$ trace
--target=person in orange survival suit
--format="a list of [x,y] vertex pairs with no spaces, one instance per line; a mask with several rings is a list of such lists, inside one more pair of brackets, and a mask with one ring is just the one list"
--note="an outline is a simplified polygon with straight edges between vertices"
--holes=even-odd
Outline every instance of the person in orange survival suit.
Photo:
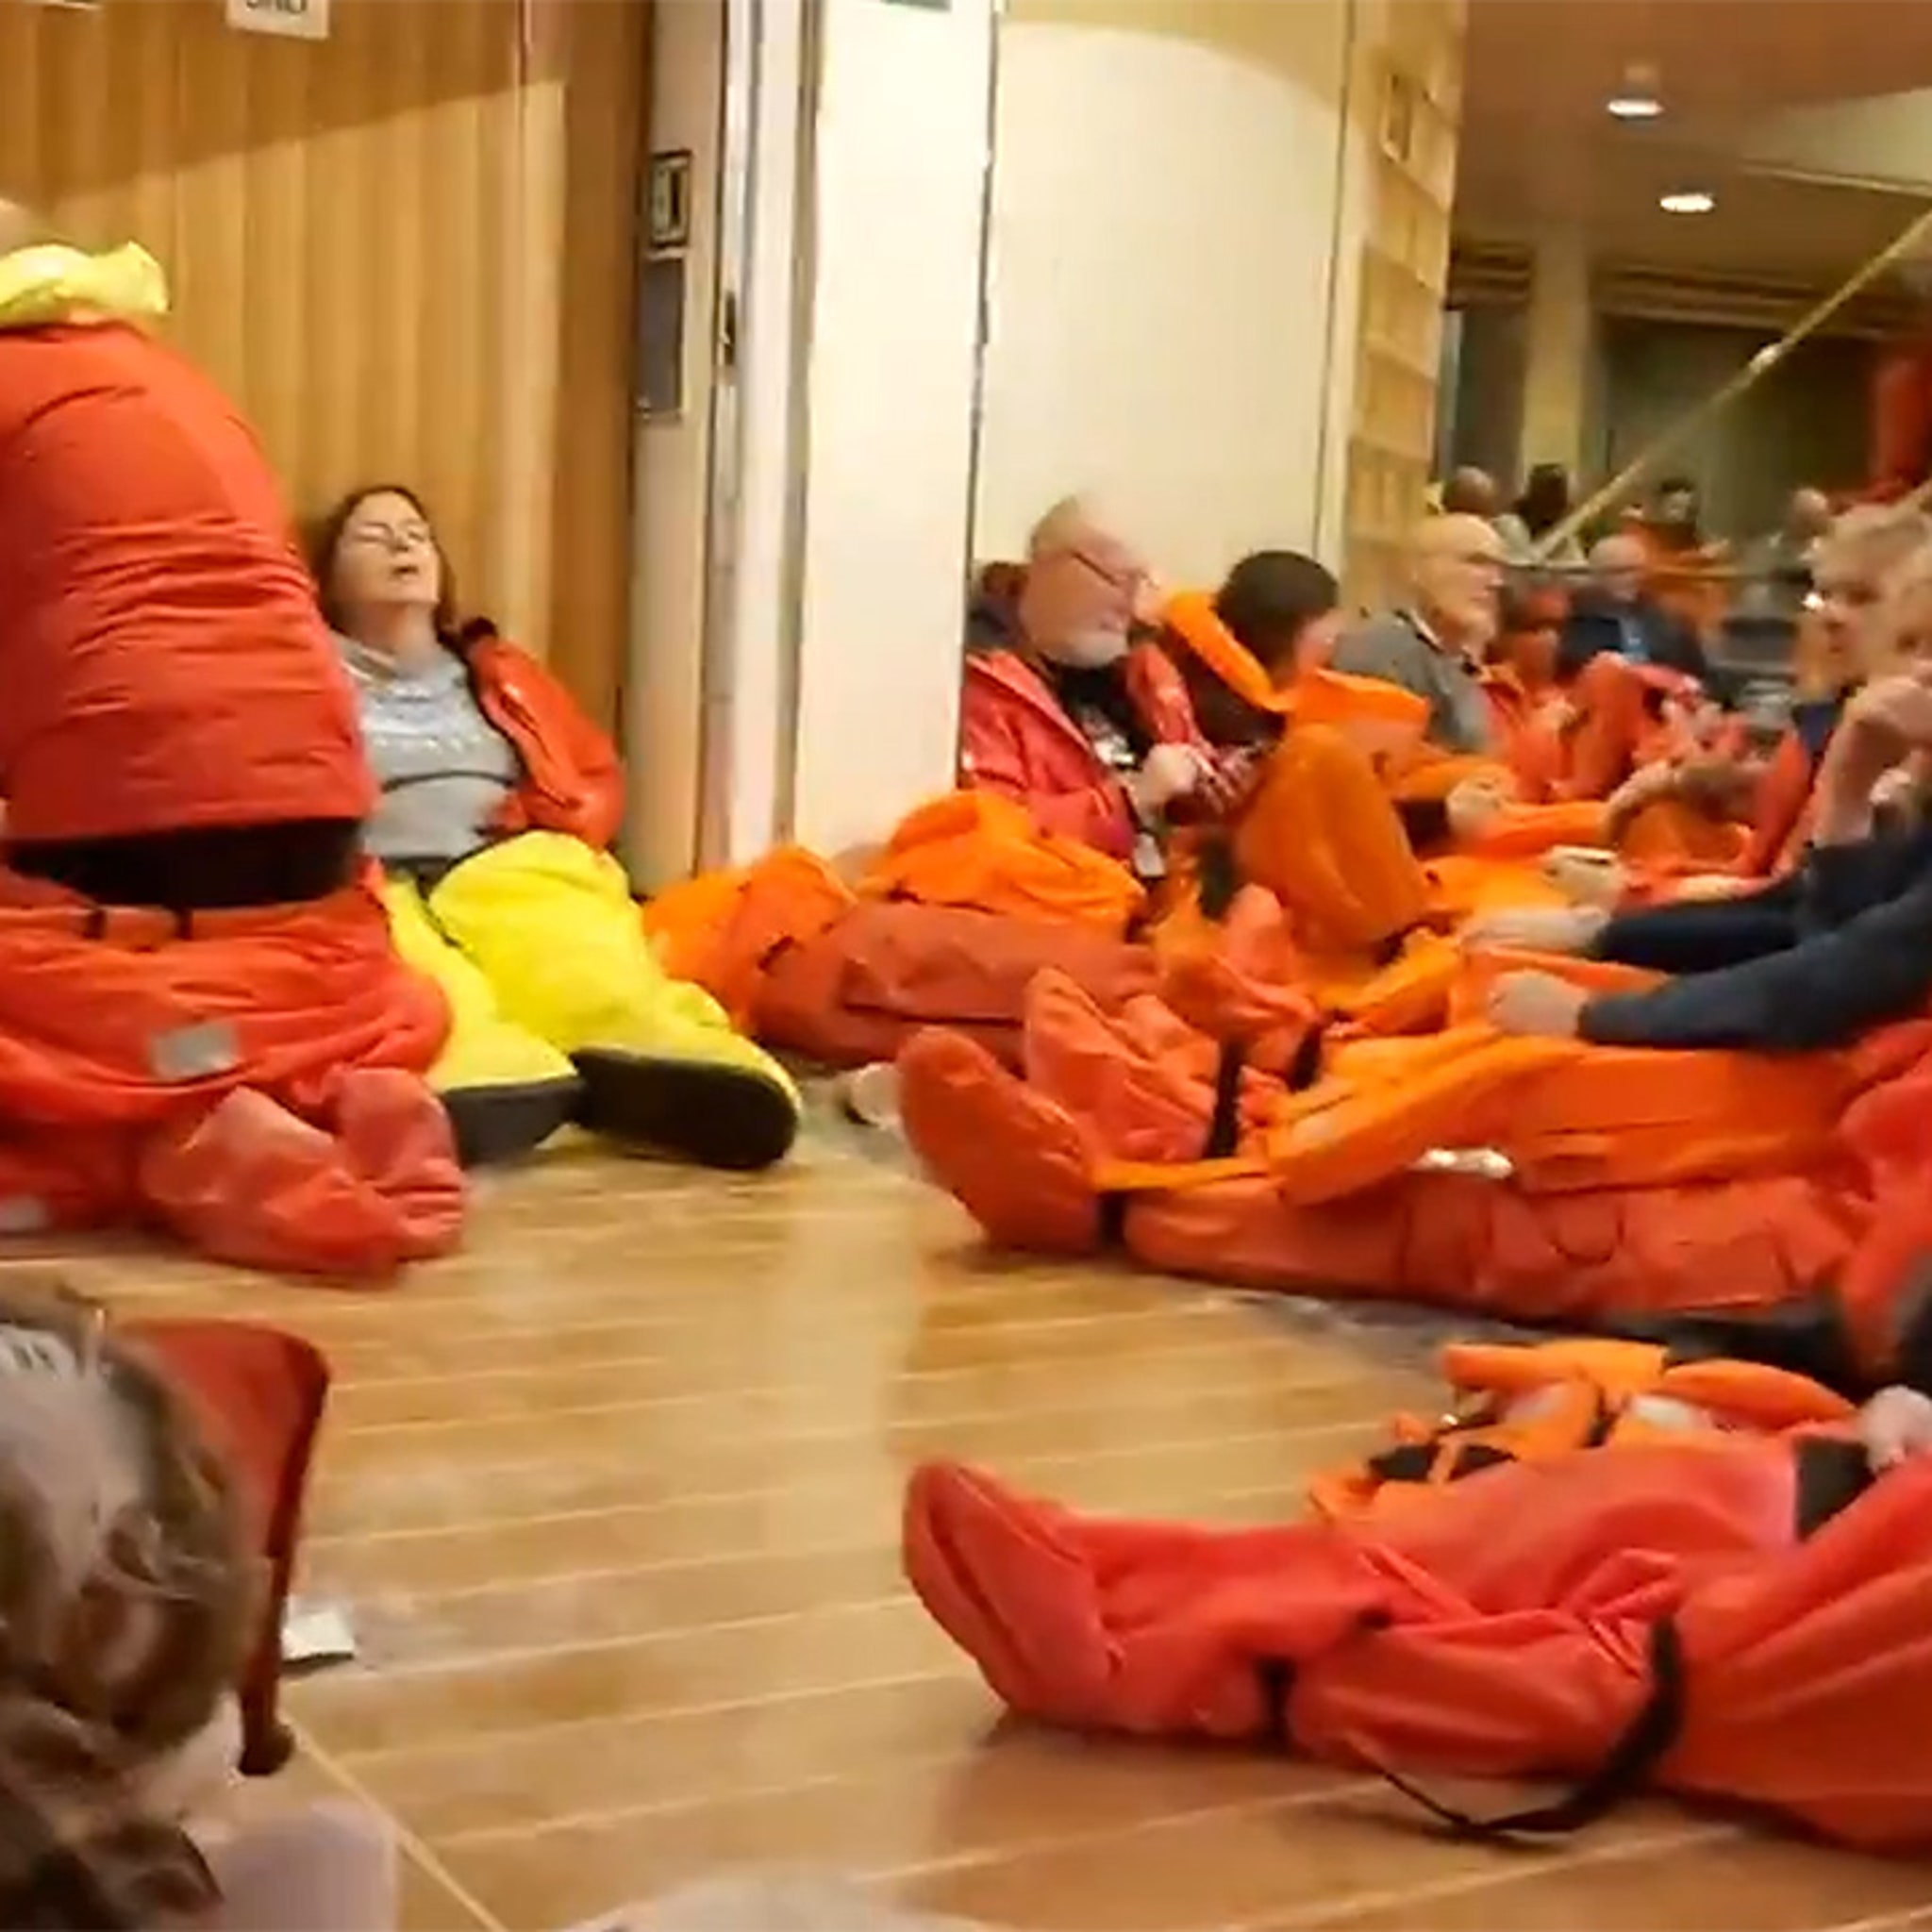
[[8,805],[0,881],[0,1184],[9,1229],[121,1220],[145,1211],[221,1255],[283,1265],[380,1272],[455,1241],[463,1199],[443,1115],[423,1080],[449,1025],[442,997],[397,958],[358,854],[358,824],[375,798],[347,682],[320,617],[275,483],[253,436],[211,385],[143,330],[167,306],[160,269],[138,248],[94,258],[61,244],[22,208],[0,203],[0,640],[10,696],[0,709],[0,787]]
[[[1746,905],[1687,906],[1625,916],[1605,928],[1613,957],[1519,971],[1505,958],[1470,974],[1471,1010],[1485,1017],[1432,1039],[1346,1044],[1272,1095],[1181,1079],[1174,1053],[1153,1055],[1051,974],[1036,983],[1029,1004],[1025,1086],[977,1063],[968,1044],[937,1033],[915,1040],[902,1058],[903,1112],[914,1146],[997,1240],[1056,1251],[1090,1252],[1106,1235],[1109,1199],[1128,1250],[1146,1263],[1258,1285],[1429,1297],[1531,1319],[1613,1320],[1706,1307],[1777,1306],[1839,1274],[1865,1239],[1874,1192],[1866,1115],[1924,1051],[1922,1014],[1932,981],[1932,832],[1873,835],[1873,794],[1907,748],[1932,742],[1932,688],[1907,675],[1867,688],[1827,758],[1818,840],[1801,875],[1797,909],[1766,922]],[[1190,1007],[1192,1024],[1237,1045],[1266,1018],[1254,997]],[[1932,585],[1898,592],[1898,627],[1932,629]],[[1441,1148],[1502,1149],[1500,1174],[1472,1158],[1437,1159]]]
[[1171,821],[1191,811],[1215,812],[1224,802],[1216,762],[1196,726],[1183,684],[1162,652],[1134,640],[1147,573],[1140,558],[1075,500],[1069,500],[1052,509],[1033,532],[1017,604],[1016,628],[1008,646],[968,656],[962,704],[961,784],[1012,798],[1026,808],[1038,831],[1076,840],[1156,880],[1165,872],[1161,846]]
[[[1458,1834],[1521,1841],[1576,1831],[1644,1788],[1746,1805],[1849,1846],[1902,1853],[1932,1845],[1932,1655],[1922,1610],[1932,1560],[1932,1403],[1897,1388],[1844,1424],[1719,1432],[1694,1413],[1641,1441],[1525,1461],[1507,1457],[1384,1511],[1252,1528],[1095,1517],[1016,1492],[987,1473],[943,1462],[916,1470],[906,1491],[902,1547],[907,1576],[924,1604],[1013,1712],[1082,1730],[1271,1746],[1379,1774]],[[1563,1797],[1486,1816],[1452,1808],[1413,1782],[1419,1774],[1573,1781]]]
[[1549,874],[1581,904],[1623,907],[1684,897],[1734,896],[1757,891],[1790,874],[1808,841],[1816,775],[1845,703],[1858,684],[1900,668],[1889,618],[1888,592],[1892,578],[1932,541],[1932,521],[1919,511],[1859,507],[1840,517],[1818,549],[1814,591],[1798,633],[1795,702],[1787,725],[1760,774],[1730,753],[1656,761],[1634,775],[1609,803],[1613,822],[1660,806],[1716,819],[1739,815],[1748,829],[1736,859],[1720,868],[1693,856],[1631,863],[1604,852],[1552,855]]
[[615,750],[555,678],[485,623],[457,621],[454,585],[426,509],[410,491],[390,484],[353,491],[323,524],[312,558],[318,591],[349,668],[380,793],[364,842],[385,870],[384,898],[403,957],[442,987],[454,1016],[450,1038],[429,1076],[450,1110],[468,1160],[524,1153],[569,1118],[594,1131],[740,1171],[769,1167],[791,1148],[800,1118],[796,1090],[779,1064],[740,1033],[708,992],[665,974],[644,932],[625,870],[607,849],[621,822],[622,774]]
[[1195,895],[1197,910],[1245,879],[1269,891],[1282,906],[1298,946],[1309,956],[1344,968],[1384,965],[1429,914],[1429,882],[1377,775],[1377,744],[1419,742],[1425,712],[1413,695],[1324,668],[1341,623],[1339,585],[1325,567],[1296,552],[1261,551],[1240,559],[1214,595],[1178,592],[1164,605],[1161,644],[1182,679],[1195,719],[1228,771],[1244,768],[1246,778],[1222,820],[1193,835],[1198,857],[1230,877]]
[[1562,952],[1676,975],[1668,985],[1606,1003],[1587,999],[1572,984],[1556,992],[1549,974],[1503,978],[1491,995],[1491,1014],[1511,1032],[1570,1033],[1606,1044],[1660,1044],[1801,1051],[1840,1044],[1920,1009],[1932,975],[1932,840],[1922,823],[1888,832],[1879,822],[1885,800],[1932,744],[1932,548],[1897,568],[1880,612],[1894,672],[1866,686],[1847,703],[1821,763],[1809,853],[1788,883],[1750,895],[1659,906],[1613,915],[1584,908],[1562,914],[1501,914],[1471,935],[1475,941]]
[[[1450,851],[1496,862],[1540,857],[1556,845],[1606,843],[1602,798],[1639,759],[1651,728],[1646,669],[1607,655],[1568,684],[1559,765],[1544,739],[1526,740],[1504,729],[1485,685],[1483,660],[1498,634],[1504,559],[1501,541],[1488,522],[1468,516],[1442,515],[1419,525],[1409,543],[1407,602],[1344,633],[1329,660],[1338,671],[1398,685],[1429,705],[1426,742],[1418,755],[1385,766],[1385,776],[1415,851],[1425,858]],[[1506,756],[1521,747],[1533,753],[1524,770],[1512,769]]]

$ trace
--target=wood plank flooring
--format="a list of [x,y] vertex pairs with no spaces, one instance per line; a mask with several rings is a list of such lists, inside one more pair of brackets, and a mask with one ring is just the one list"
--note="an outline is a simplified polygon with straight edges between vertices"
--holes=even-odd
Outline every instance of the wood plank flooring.
[[736,1181],[573,1150],[485,1184],[467,1253],[375,1294],[280,1285],[162,1254],[90,1250],[70,1265],[75,1283],[132,1312],[222,1311],[287,1323],[327,1347],[341,1376],[316,1491],[303,1588],[351,1605],[363,1658],[296,1686],[291,1706],[322,1755],[276,1782],[296,1796],[348,1776],[428,1846],[453,1884],[412,1871],[406,1902],[409,1932],[559,1928],[725,1867],[804,1864],[871,1876],[922,1907],[1043,1932],[1306,1931],[1880,1932],[1932,1924],[1932,1871],[1837,1856],[1641,1805],[1555,1853],[1513,1857],[1430,1837],[1370,1782],[1314,1766],[993,1731],[987,1695],[899,1584],[895,1552],[899,1486],[911,1461],[940,1452],[985,1459],[1025,1483],[1090,1505],[1248,1523],[1289,1511],[1310,1470],[1346,1456],[1392,1407],[1428,1396],[1428,1384],[1374,1338],[1301,1334],[1229,1299],[1120,1274],[991,1261],[949,1201],[824,1139],[777,1176]]

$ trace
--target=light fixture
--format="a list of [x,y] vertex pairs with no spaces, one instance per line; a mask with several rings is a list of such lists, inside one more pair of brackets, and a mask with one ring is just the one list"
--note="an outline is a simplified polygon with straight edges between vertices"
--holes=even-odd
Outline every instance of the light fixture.
[[1638,122],[1658,119],[1664,111],[1662,102],[1653,94],[1641,92],[1624,92],[1613,96],[1606,103],[1607,110],[1611,117],[1624,122]]
[[1713,195],[1704,191],[1668,192],[1659,197],[1658,206],[1664,212],[1678,215],[1700,215],[1711,212],[1716,205]]

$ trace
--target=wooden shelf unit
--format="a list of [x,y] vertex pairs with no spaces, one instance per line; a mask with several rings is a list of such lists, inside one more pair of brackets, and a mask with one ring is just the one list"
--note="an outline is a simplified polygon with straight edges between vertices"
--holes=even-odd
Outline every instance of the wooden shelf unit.
[[1357,155],[1369,172],[1365,232],[1361,247],[1359,323],[1345,501],[1345,580],[1350,598],[1372,606],[1396,591],[1401,550],[1410,526],[1424,511],[1433,455],[1443,297],[1446,289],[1459,126],[1466,0],[1357,0],[1361,12],[1349,107]]

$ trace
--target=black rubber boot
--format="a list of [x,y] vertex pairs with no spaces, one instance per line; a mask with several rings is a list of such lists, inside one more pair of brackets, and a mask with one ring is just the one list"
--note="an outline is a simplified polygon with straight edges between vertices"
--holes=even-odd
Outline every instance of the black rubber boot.
[[578,1115],[584,1082],[579,1078],[544,1080],[515,1085],[489,1085],[453,1091],[440,1096],[451,1124],[460,1164],[467,1169],[508,1161],[528,1155]]
[[791,1093],[779,1083],[755,1070],[729,1065],[645,1057],[607,1050],[590,1050],[573,1057],[583,1085],[575,1121],[587,1129],[628,1145],[675,1153],[707,1167],[737,1172],[759,1171],[782,1160],[794,1142],[799,1125],[799,1111]]

